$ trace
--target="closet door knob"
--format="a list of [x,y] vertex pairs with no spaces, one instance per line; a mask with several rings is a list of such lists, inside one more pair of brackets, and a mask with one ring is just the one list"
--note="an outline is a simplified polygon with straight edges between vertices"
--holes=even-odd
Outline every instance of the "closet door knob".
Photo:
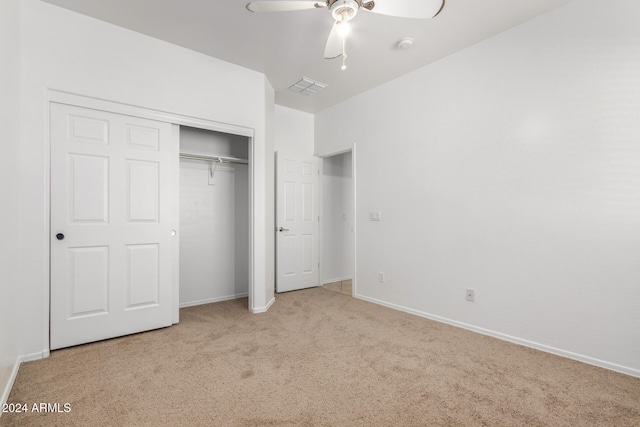
[[58,240],[63,240],[65,238],[64,234],[60,233],[56,234],[57,241]]
[[281,227],[279,227],[278,231],[282,232],[286,231],[290,231],[291,230]]

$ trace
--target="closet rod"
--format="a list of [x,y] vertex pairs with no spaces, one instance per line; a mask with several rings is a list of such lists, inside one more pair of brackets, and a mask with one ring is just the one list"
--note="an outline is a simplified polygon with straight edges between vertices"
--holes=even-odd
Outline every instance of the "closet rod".
[[247,159],[243,159],[239,158],[223,156],[212,156],[200,155],[184,153],[180,153],[179,156],[181,158],[193,160],[197,160],[212,161],[220,163],[232,163],[247,164],[249,163]]

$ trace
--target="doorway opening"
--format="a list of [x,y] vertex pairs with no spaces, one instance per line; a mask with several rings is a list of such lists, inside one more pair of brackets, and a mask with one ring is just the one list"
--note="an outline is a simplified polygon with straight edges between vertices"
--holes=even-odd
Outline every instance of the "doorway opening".
[[354,161],[353,150],[323,157],[321,181],[322,188],[321,235],[321,253],[320,284],[325,288],[353,296],[353,282],[355,275],[355,228]]
[[179,307],[185,307],[247,297],[249,288],[249,137],[203,129],[180,126],[179,204],[180,250],[179,265]]

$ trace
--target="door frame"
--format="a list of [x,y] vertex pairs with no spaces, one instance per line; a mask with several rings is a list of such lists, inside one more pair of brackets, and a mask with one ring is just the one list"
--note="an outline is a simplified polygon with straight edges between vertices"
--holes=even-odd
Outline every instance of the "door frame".
[[[46,282],[43,312],[45,357],[49,355],[50,345],[49,335],[50,329],[50,309],[51,287],[50,269],[51,219],[50,211],[51,207],[51,155],[50,116],[52,103],[65,104],[165,122],[172,124],[172,141],[179,145],[179,125],[248,137],[249,163],[248,167],[249,195],[249,261],[248,308],[253,313],[264,311],[253,306],[255,299],[255,283],[256,235],[255,225],[258,218],[255,200],[255,189],[260,183],[256,182],[256,149],[254,141],[255,130],[251,128],[173,113],[136,106],[49,89],[47,91],[45,150],[46,159],[45,166],[45,207],[47,214],[45,224],[45,232],[48,237],[45,245],[45,258]],[[174,178],[171,191],[173,195],[173,229],[177,231],[178,237],[173,243],[173,260],[174,264],[172,282],[173,289],[172,320],[174,324],[179,321],[179,220],[179,157],[173,160],[172,171]]]
[[[323,159],[351,152],[352,156],[352,185],[353,231],[353,267],[352,290],[352,296],[358,298],[357,287],[357,228],[358,217],[357,212],[357,199],[356,142],[350,148],[324,154],[317,156]],[[323,228],[326,221],[321,216],[319,235],[319,258],[320,264],[319,273],[320,287],[322,284],[323,269],[325,268],[325,263],[323,257],[325,243],[324,238]],[[323,184],[324,168],[324,162],[322,162],[319,183],[319,192],[320,196],[319,213],[323,212],[324,202],[324,188]]]

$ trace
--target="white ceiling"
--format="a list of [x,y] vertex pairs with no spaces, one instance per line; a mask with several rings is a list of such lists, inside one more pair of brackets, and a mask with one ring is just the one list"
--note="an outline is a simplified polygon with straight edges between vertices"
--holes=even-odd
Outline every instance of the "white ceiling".
[[[218,58],[265,74],[275,90],[277,104],[307,112],[314,113],[371,88],[398,77],[571,1],[565,0],[447,0],[443,13],[431,20],[406,19],[385,16],[361,10],[351,23],[352,31],[347,42],[347,70],[341,71],[341,59],[327,60],[323,58],[325,41],[333,23],[330,13],[326,8],[280,13],[250,13],[245,8],[246,0],[45,0],[50,3]],[[287,91],[287,87],[303,76],[328,84],[327,88],[317,94],[306,96]],[[410,50],[399,50],[394,45],[405,36],[412,37],[416,42]],[[379,2],[394,0],[375,0]]]

